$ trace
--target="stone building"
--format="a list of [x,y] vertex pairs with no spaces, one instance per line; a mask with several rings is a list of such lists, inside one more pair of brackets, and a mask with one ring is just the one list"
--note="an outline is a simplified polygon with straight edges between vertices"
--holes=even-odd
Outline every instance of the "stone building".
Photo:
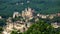
[[2,19],[2,16],[0,16],[0,19]]
[[60,13],[56,14],[59,16],[60,16]]
[[51,23],[51,25],[55,28],[56,28],[60,27],[60,23],[54,22],[56,23]]
[[18,17],[19,16],[19,12],[14,12],[13,14],[13,18]]
[[20,30],[18,31],[23,32],[27,30],[28,28],[27,27],[30,27],[31,24],[29,23],[28,22],[26,27],[26,24],[26,23],[22,21],[18,21],[14,22],[7,22],[7,24],[4,28],[3,34],[4,33],[8,33],[6,34],[10,33],[9,34],[13,31],[12,30],[16,29],[14,30]]
[[22,17],[29,18],[29,19],[33,17],[33,10],[32,9],[28,7],[27,9],[26,7],[24,11],[22,11]]

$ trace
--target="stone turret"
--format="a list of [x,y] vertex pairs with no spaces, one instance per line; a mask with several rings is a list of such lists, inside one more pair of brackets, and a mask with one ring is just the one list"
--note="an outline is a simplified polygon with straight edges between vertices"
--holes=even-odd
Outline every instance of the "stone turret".
[[27,9],[26,7],[24,11],[22,11],[22,17],[26,17],[30,19],[31,17],[32,19],[33,14],[33,10],[32,9],[28,7]]
[[19,16],[19,12],[14,12],[13,14],[13,18],[18,17]]

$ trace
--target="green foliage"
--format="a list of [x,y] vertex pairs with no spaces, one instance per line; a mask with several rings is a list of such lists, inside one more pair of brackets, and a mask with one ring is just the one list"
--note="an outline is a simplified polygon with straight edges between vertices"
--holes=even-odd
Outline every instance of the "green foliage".
[[28,28],[28,30],[22,33],[19,31],[16,31],[15,30],[10,33],[13,34],[18,34],[18,33],[19,32],[19,34],[56,34],[60,34],[60,28],[56,29],[51,26],[50,24],[45,22],[46,21],[40,20],[36,23],[32,24],[30,28]]
[[[38,12],[39,14],[39,12],[43,14],[47,14],[56,13],[60,12],[60,0],[28,0],[31,2],[29,3],[28,4],[26,0],[10,0],[12,1],[8,0],[1,0],[0,3],[0,12],[1,10],[0,15],[9,15],[9,16],[13,14],[13,12],[17,11],[21,13],[22,9],[23,10],[25,9],[23,8],[30,7],[36,10],[36,12]],[[19,4],[21,3],[25,3],[23,5]],[[18,5],[15,4],[18,3]]]
[[60,17],[58,16],[57,16],[52,20],[55,22],[60,22]]
[[0,34],[2,34],[3,29],[4,28],[0,27]]
[[21,31],[14,30],[10,33],[13,34],[23,34],[19,32]]
[[4,19],[0,19],[0,26],[5,26],[6,24],[6,20]]
[[10,34],[17,34],[17,32],[16,31],[12,31],[12,33]]
[[32,25],[24,34],[59,34],[59,31],[56,31],[50,24],[43,22],[45,21],[40,20],[40,21]]
[[5,19],[0,19],[0,34],[2,34],[3,30],[4,30],[3,27],[4,25],[5,27],[6,23]]
[[23,20],[23,17],[19,16],[19,17],[12,18],[13,23],[14,22],[18,20],[22,20],[21,19]]

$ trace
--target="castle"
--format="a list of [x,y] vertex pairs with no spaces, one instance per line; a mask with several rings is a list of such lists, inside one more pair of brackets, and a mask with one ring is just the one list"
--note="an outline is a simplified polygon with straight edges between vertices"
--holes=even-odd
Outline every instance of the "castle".
[[33,17],[33,10],[32,9],[28,7],[27,9],[26,7],[24,11],[22,11],[22,17],[24,18],[28,18],[29,19]]
[[22,14],[19,14],[19,12],[14,12],[13,14],[13,18],[20,16],[22,16],[24,18],[28,18],[29,19],[33,17],[33,14],[34,10],[32,10],[32,9],[28,7],[27,9],[26,7],[24,11],[22,11]]

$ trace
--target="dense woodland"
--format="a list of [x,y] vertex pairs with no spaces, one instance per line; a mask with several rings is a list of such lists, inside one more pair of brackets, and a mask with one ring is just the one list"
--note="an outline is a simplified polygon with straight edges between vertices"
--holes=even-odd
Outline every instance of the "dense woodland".
[[[12,16],[13,12],[17,11],[21,13],[21,11],[28,7],[30,7],[35,10],[36,13],[47,14],[57,13],[60,12],[60,0],[0,0],[0,15],[11,16]],[[29,3],[26,2],[29,1]],[[22,2],[23,4],[24,5],[21,4]]]

